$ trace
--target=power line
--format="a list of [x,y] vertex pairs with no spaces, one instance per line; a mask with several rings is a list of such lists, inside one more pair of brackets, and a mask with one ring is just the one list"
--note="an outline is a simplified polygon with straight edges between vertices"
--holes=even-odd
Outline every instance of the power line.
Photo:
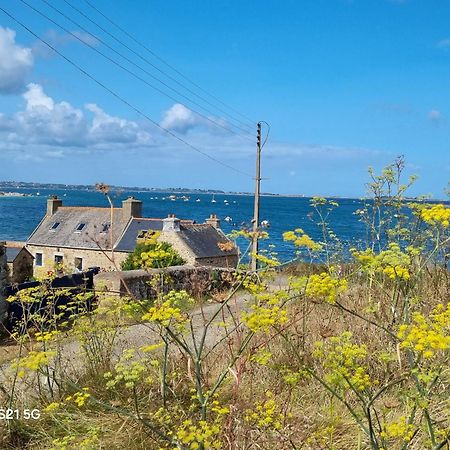
[[[178,103],[181,103],[178,99],[165,92],[159,88],[150,83],[139,75],[127,68],[119,62],[107,55],[72,32],[54,20],[53,19],[24,0],[19,0],[25,5],[43,17],[86,46],[112,63],[148,86],[170,99]],[[192,108],[188,108],[193,112],[199,116],[215,125],[244,139],[252,140],[251,139],[237,133],[233,130],[225,126]],[[160,82],[184,97],[187,98],[187,97],[167,85],[156,77],[155,77],[147,71],[139,66],[136,66]],[[125,59],[135,65],[131,60],[124,56],[120,55]],[[204,108],[197,104],[199,106],[203,109]],[[189,100],[195,103],[195,101]],[[94,38],[97,38],[93,35]]]
[[[233,120],[250,129],[250,124],[246,123],[227,112],[193,90],[154,64],[147,58],[136,51],[94,20],[91,18],[84,12],[72,4],[67,0],[63,0],[65,3],[91,23],[114,40],[159,72],[167,77],[175,83],[185,89],[192,94],[199,98],[204,102],[213,107]],[[56,10],[56,8],[49,4],[48,0],[41,0]],[[77,24],[70,19],[74,23],[82,29],[81,25]],[[220,100],[216,99],[216,102],[222,103]]]
[[171,131],[163,127],[141,110],[132,104],[113,90],[108,87],[102,82],[88,72],[41,37],[26,25],[2,7],[0,5],[0,10],[12,20],[19,25],[61,57],[67,62],[87,77],[120,101],[157,127],[180,142],[211,160],[229,169],[251,178],[251,175],[224,162],[210,155],[204,151],[186,141]]
[[162,58],[159,55],[137,39],[131,34],[117,23],[111,19],[107,16],[88,0],[83,1],[92,8],[106,20],[123,33],[139,46],[148,52],[157,59],[184,79],[190,83],[202,92],[212,98],[230,110],[234,112],[251,123],[252,125],[255,121],[240,112],[234,108],[228,105],[217,97],[204,89]]

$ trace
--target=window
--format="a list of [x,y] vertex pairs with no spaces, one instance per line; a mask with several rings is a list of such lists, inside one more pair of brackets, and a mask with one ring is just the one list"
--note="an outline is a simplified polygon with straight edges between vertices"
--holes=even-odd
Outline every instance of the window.
[[79,223],[76,228],[75,231],[75,232],[79,232],[79,233],[85,228],[86,224],[84,223]]
[[55,255],[54,260],[55,264],[62,264],[63,262],[63,256],[61,255]]
[[39,267],[43,266],[43,254],[41,253],[36,253],[35,256],[35,266],[39,266]]
[[137,239],[144,239],[151,238],[154,234],[155,236],[155,231],[153,230],[140,230],[137,235]]
[[79,270],[77,271],[82,271],[83,269],[83,259],[80,257],[75,257],[74,262],[75,269]]
[[50,231],[56,231],[56,229],[60,226],[60,222],[57,222],[53,223],[53,224],[50,229]]

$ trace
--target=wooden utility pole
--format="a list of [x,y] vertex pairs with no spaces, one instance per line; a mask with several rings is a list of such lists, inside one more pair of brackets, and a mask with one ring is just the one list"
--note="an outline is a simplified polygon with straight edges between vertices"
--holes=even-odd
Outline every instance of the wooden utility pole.
[[256,183],[255,186],[254,209],[253,225],[252,246],[251,271],[256,271],[258,267],[257,255],[258,253],[258,243],[259,221],[260,199],[261,166],[261,122],[258,122],[257,126],[256,153],[256,174],[255,179]]

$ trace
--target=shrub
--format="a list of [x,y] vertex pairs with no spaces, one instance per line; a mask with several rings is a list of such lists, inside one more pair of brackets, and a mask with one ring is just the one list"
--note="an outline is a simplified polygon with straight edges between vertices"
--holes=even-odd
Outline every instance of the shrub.
[[154,234],[138,242],[135,249],[121,265],[122,270],[133,270],[147,268],[159,268],[180,265],[184,264],[185,262],[168,242],[159,242],[157,239],[160,233],[154,233]]

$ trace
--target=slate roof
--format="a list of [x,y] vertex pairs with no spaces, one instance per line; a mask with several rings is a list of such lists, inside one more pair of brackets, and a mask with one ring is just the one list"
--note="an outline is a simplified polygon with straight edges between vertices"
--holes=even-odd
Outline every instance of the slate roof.
[[[111,208],[89,207],[59,207],[55,213],[51,216],[45,216],[39,225],[31,235],[27,241],[27,245],[35,245],[84,249],[97,249],[110,250],[111,246],[110,229],[105,230],[103,225],[110,224],[111,220]],[[113,213],[113,246],[122,234],[130,218],[123,217],[121,208],[114,208]],[[81,232],[77,232],[76,229],[81,224],[86,224]],[[60,224],[54,229],[52,229],[56,223]]]
[[131,221],[115,247],[115,251],[131,252],[135,249],[138,236],[140,232],[144,231],[146,232],[150,230],[157,231],[162,231],[163,223],[161,219],[133,218]]
[[23,248],[15,247],[6,247],[6,252],[7,262],[10,263],[14,262],[14,261],[22,249]]
[[[163,227],[163,223],[162,219],[150,218],[133,218],[128,225],[125,230],[123,234],[119,239],[119,241],[115,247],[115,251],[127,252],[131,252],[135,249],[137,240],[141,232],[146,232],[150,230],[155,231],[161,231]],[[181,220],[181,224],[193,224],[193,221],[187,220]]]
[[235,247],[229,251],[222,250],[219,246],[219,242],[224,244],[232,242],[221,231],[208,224],[191,224],[189,225],[180,225],[179,237],[187,244],[197,258],[206,258],[213,257],[232,256],[237,254],[237,248]]
[[28,250],[24,249],[24,247],[16,246],[10,246],[6,245],[6,251],[7,263],[13,263],[17,257],[21,252],[23,250],[29,253]]

